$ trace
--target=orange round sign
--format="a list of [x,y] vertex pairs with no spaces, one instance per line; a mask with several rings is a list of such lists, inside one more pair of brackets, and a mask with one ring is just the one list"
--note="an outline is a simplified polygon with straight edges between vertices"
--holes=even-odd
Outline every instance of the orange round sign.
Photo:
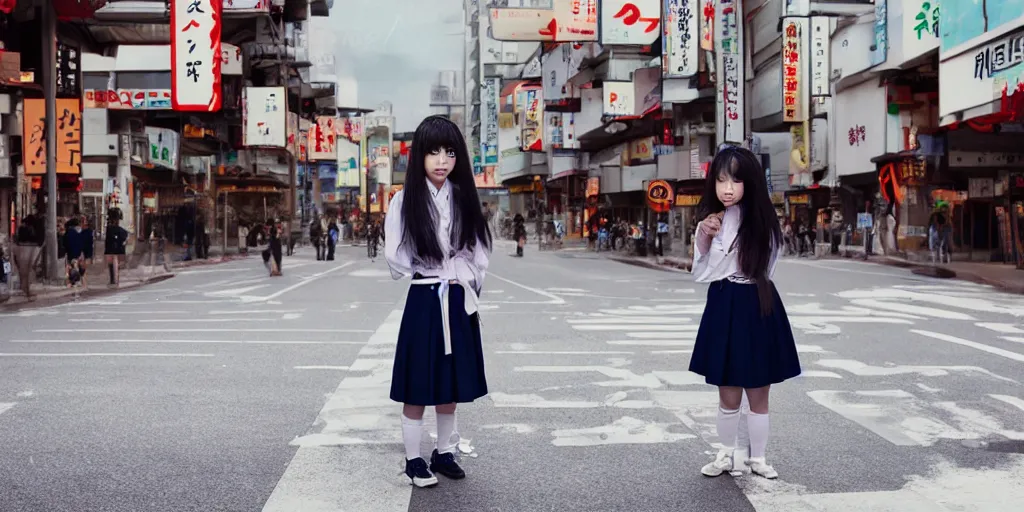
[[673,206],[674,200],[674,192],[670,184],[663,180],[655,180],[648,183],[647,190],[647,203],[652,210],[657,213],[665,213],[670,211]]

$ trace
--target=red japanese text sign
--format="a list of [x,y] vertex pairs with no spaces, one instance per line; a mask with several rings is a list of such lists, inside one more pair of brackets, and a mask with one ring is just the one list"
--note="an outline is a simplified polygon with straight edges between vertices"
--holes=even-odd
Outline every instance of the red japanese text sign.
[[809,104],[807,91],[808,87],[806,74],[808,53],[807,49],[808,41],[807,18],[788,18],[784,20],[782,46],[783,71],[783,122],[802,122],[807,120]]
[[221,17],[223,0],[170,0],[171,8],[172,108],[177,111],[220,111],[222,101],[221,84]]
[[654,43],[660,34],[661,18],[661,0],[604,0],[600,3],[601,15],[601,35],[600,40],[602,44],[620,44],[645,45]]

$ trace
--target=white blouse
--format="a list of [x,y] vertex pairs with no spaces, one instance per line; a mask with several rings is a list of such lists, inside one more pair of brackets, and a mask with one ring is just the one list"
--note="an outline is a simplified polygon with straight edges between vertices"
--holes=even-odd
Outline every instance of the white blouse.
[[411,247],[403,243],[403,221],[401,213],[405,190],[398,191],[392,199],[389,206],[389,212],[385,220],[385,258],[389,265],[394,279],[398,279],[418,273],[422,275],[449,281],[453,280],[469,284],[479,295],[489,263],[489,251],[479,239],[474,249],[453,250],[451,246],[452,215],[453,207],[452,186],[448,180],[440,189],[428,184],[437,214],[436,222],[439,242],[445,258],[439,266],[429,267],[415,260]]
[[[691,272],[695,277],[695,282],[706,283],[715,282],[725,279],[739,283],[752,283],[751,279],[742,272],[740,268],[738,247],[734,245],[742,219],[740,206],[731,206],[726,209],[722,219],[720,231],[712,239],[708,253],[702,253],[698,239],[704,236],[700,231],[702,222],[697,226],[697,232],[694,237],[694,254]],[[768,275],[769,280],[773,277],[775,269],[782,247],[777,246],[769,262]]]

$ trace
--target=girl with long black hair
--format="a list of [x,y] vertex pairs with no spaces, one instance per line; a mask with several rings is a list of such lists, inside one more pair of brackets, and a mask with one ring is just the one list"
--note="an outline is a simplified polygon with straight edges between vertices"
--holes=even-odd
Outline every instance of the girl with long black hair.
[[[801,371],[793,334],[782,301],[771,280],[784,241],[762,168],[754,154],[743,148],[725,147],[714,157],[699,207],[692,271],[697,282],[710,283],[706,302],[689,367],[690,371],[704,376],[707,383],[719,387],[717,430],[721,447],[715,460],[702,468],[703,475],[714,476],[745,466],[758,475],[771,479],[777,478],[777,473],[765,460],[769,429],[768,404],[770,386],[797,376]],[[741,402],[745,393],[751,410],[747,420],[750,456],[749,460],[737,461],[735,453],[746,453],[746,446],[737,447]]]
[[[456,404],[471,402],[487,394],[479,316],[477,307],[492,245],[492,236],[482,212],[465,141],[457,126],[446,118],[432,116],[425,119],[414,132],[405,187],[392,198],[385,226],[385,256],[394,278],[413,276],[398,336],[390,396],[392,400],[403,404],[402,429],[406,455],[406,474],[416,487],[432,487],[438,483],[435,472],[452,479],[465,478],[465,473],[455,460]],[[435,406],[437,422],[437,445],[431,456],[429,467],[420,452],[425,406]]]

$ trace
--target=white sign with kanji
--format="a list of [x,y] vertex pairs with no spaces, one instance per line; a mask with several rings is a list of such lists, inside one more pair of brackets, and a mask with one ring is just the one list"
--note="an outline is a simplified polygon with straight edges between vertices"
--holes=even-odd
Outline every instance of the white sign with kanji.
[[221,107],[221,75],[222,71],[221,20],[223,0],[171,0],[171,25],[172,109],[179,111],[219,111]]
[[661,34],[661,23],[662,17],[661,8],[662,0],[602,0],[600,4],[601,16],[601,35],[600,40],[602,44],[618,44],[645,45],[654,43]]

